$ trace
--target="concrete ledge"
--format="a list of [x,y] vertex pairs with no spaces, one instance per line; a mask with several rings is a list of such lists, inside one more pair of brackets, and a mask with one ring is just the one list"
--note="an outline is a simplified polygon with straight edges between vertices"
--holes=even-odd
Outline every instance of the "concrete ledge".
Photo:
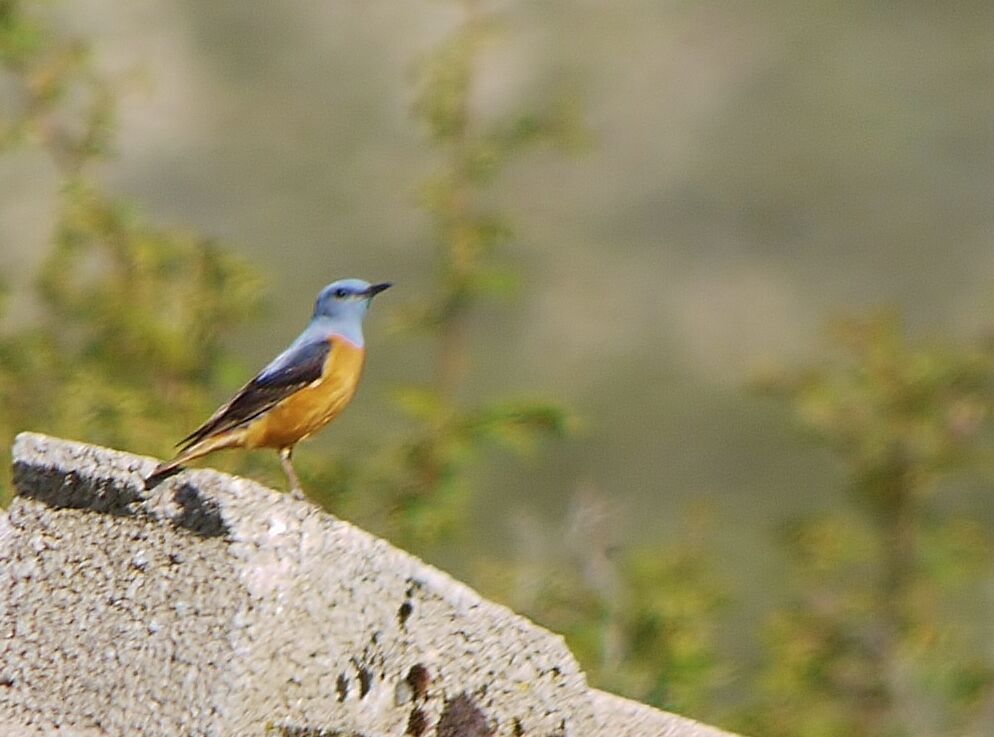
[[4,737],[105,737],[105,733],[92,729],[80,730],[69,728],[48,729],[32,727],[0,720],[0,734]]
[[594,734],[605,737],[612,735],[623,737],[735,737],[727,732],[669,713],[661,711],[637,702],[591,688],[589,693],[594,709],[598,731]]
[[561,638],[490,602],[438,570],[331,515],[246,480],[207,470],[185,472],[146,492],[142,482],[155,460],[26,432],[14,444],[14,476],[18,494],[6,516],[0,513],[0,735],[79,737],[158,736],[281,737],[431,735],[439,737],[612,736],[720,737],[717,730],[588,688],[583,675]]

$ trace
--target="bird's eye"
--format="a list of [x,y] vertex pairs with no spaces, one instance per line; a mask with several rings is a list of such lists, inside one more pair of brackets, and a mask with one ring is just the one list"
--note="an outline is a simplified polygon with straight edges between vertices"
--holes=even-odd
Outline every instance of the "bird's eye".
[[334,292],[334,296],[338,299],[344,299],[348,293],[346,289],[342,288],[337,288]]

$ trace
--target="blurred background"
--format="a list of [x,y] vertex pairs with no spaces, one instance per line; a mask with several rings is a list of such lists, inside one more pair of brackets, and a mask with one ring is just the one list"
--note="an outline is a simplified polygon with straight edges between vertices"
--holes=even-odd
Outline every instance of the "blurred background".
[[[0,441],[28,428],[161,457],[297,334],[321,286],[343,275],[395,282],[367,318],[368,372],[354,406],[295,456],[306,486],[326,508],[391,539],[565,636],[595,685],[743,733],[797,737],[991,734],[994,730],[992,411],[994,404],[994,6],[983,2],[684,3],[641,0],[426,0],[364,3],[108,0],[0,0]],[[207,464],[284,486],[274,453],[213,456]],[[11,493],[5,468],[0,498]]]

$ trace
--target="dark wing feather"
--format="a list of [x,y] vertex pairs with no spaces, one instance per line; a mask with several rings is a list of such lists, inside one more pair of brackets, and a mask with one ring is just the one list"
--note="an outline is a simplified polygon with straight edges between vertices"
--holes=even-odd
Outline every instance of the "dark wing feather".
[[240,390],[230,401],[221,407],[200,427],[177,444],[185,450],[206,437],[219,434],[246,424],[268,410],[287,397],[321,377],[326,360],[332,345],[326,340],[306,344],[279,358]]

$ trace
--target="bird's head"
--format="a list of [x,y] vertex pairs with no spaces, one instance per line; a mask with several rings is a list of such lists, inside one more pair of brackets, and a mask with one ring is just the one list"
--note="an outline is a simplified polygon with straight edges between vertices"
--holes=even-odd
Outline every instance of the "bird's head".
[[360,279],[349,278],[336,281],[325,287],[318,296],[314,311],[314,318],[325,317],[337,319],[354,319],[361,320],[365,315],[371,301],[374,296],[390,287],[390,283],[384,283],[372,284]]

